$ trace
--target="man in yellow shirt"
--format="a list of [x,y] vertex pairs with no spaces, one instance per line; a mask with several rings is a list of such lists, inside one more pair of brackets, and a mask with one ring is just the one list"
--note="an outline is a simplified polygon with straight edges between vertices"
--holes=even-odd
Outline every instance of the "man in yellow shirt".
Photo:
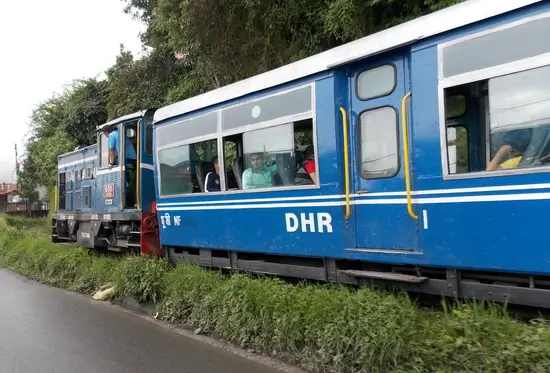
[[[486,168],[487,171],[493,171],[499,169],[508,169],[517,168],[531,140],[531,129],[524,130],[514,130],[507,133],[501,146]],[[506,161],[502,161],[507,158],[509,158]]]

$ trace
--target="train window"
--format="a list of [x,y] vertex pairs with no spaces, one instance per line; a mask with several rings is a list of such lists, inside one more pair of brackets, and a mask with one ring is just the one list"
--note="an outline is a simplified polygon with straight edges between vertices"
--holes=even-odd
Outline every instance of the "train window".
[[360,114],[361,163],[361,174],[363,178],[368,179],[388,178],[396,175],[399,169],[397,115],[397,111],[392,107],[387,106],[369,110]]
[[298,121],[255,130],[224,138],[224,142],[229,141],[235,142],[236,146],[232,147],[232,152],[236,153],[232,160],[226,159],[226,163],[231,163],[231,174],[227,173],[228,185],[233,178],[236,184],[234,189],[251,190],[317,184],[317,176],[315,158],[315,152],[313,144],[313,119],[306,119]]
[[86,168],[85,170],[84,168],[84,173],[82,177],[82,180],[88,180],[93,179],[93,172],[92,168]]
[[181,141],[183,142],[194,138],[217,134],[218,112],[212,112],[204,115],[156,127],[156,144],[158,148]]
[[466,97],[462,94],[455,95],[451,95],[446,98],[445,108],[446,112],[446,119],[455,119],[460,117],[465,114],[467,109],[466,104]]
[[395,66],[390,63],[361,72],[358,76],[356,84],[356,95],[361,100],[367,100],[388,95],[394,91],[396,84],[396,73]]
[[253,101],[238,105],[222,110],[222,126],[223,130],[236,129],[248,125],[263,122],[274,119],[308,112],[312,110],[312,86],[306,86],[298,89]]
[[206,177],[209,172],[215,172],[213,161],[214,157],[218,157],[217,143],[217,139],[213,139],[195,143],[177,146],[166,149],[159,150],[158,155],[158,159],[160,166],[160,183],[161,195],[168,196],[205,192],[205,183]]
[[468,144],[468,134],[466,126],[453,126],[447,128],[447,145],[448,153],[449,173],[453,174],[460,173],[464,173],[469,171],[469,164],[468,155],[469,151]]
[[[550,165],[550,87],[547,83],[550,79],[550,65],[500,76],[481,81],[477,81],[466,85],[467,91],[471,92],[472,100],[478,100],[479,112],[468,126],[469,137],[472,137],[472,144],[480,144],[470,150],[468,161],[461,158],[458,151],[456,161],[462,163],[470,162],[470,171],[498,171],[514,169],[536,168]],[[476,159],[481,160],[476,164],[471,163]],[[473,135],[478,140],[473,142]]]
[[483,69],[541,55],[550,51],[547,38],[542,35],[550,35],[550,15],[532,21],[485,34],[469,36],[462,40],[443,47],[443,77],[445,78]]
[[100,168],[104,168],[108,167],[108,140],[107,136],[103,135],[103,133],[99,133],[99,141],[100,161]]

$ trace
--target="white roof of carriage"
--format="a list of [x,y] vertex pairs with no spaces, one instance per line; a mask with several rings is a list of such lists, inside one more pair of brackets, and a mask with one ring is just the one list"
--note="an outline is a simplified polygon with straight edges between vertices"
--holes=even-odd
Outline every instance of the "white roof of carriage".
[[97,131],[101,131],[104,127],[107,127],[124,121],[136,118],[143,116],[146,112],[146,110],[142,110],[137,112],[119,117],[112,120],[97,127],[96,129]]
[[164,107],[157,110],[154,116],[154,122],[159,122],[163,120],[233,99],[327,70],[333,67],[374,55],[404,45],[489,18],[542,1],[542,0],[469,0],[362,38],[301,60],[249,78]]

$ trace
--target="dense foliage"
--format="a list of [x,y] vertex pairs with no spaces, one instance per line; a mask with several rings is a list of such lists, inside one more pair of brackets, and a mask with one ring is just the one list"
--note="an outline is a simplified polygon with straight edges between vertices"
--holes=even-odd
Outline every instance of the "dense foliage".
[[106,71],[107,80],[87,79],[76,81],[65,90],[40,104],[31,116],[31,133],[26,145],[26,157],[23,163],[22,183],[25,190],[30,192],[38,185],[49,187],[55,185],[55,164],[57,155],[94,141],[94,128],[109,119],[147,108],[159,107],[283,65],[459,2],[464,0],[123,0],[126,4],[126,12],[148,25],[141,39],[148,54],[137,61],[122,45],[115,64]]

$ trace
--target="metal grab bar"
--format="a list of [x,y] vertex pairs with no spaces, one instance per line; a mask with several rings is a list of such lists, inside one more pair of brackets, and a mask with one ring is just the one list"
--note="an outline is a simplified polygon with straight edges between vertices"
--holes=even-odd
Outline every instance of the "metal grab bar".
[[348,121],[347,114],[344,108],[340,106],[340,112],[342,116],[343,124],[343,131],[344,153],[344,181],[345,211],[345,219],[349,219],[351,216],[350,190],[349,173],[349,161],[348,126]]
[[136,164],[135,193],[134,197],[135,199],[137,210],[140,211],[142,210],[140,197],[141,193],[141,125],[142,121],[141,119],[137,121],[137,141]]
[[413,212],[412,204],[411,183],[410,177],[409,158],[409,149],[408,126],[409,126],[408,119],[408,109],[407,102],[411,95],[410,91],[403,98],[401,102],[401,117],[403,137],[404,170],[405,186],[406,190],[407,204],[407,208],[409,216],[413,219],[417,220],[418,216]]
[[125,167],[126,162],[125,161],[125,140],[126,138],[124,129],[125,129],[123,124],[119,127],[121,128],[122,136],[119,136],[120,147],[120,151],[117,155],[118,159],[118,163],[120,167],[120,182],[119,186],[120,190],[120,211],[124,211],[125,201],[125,190],[126,186]]

